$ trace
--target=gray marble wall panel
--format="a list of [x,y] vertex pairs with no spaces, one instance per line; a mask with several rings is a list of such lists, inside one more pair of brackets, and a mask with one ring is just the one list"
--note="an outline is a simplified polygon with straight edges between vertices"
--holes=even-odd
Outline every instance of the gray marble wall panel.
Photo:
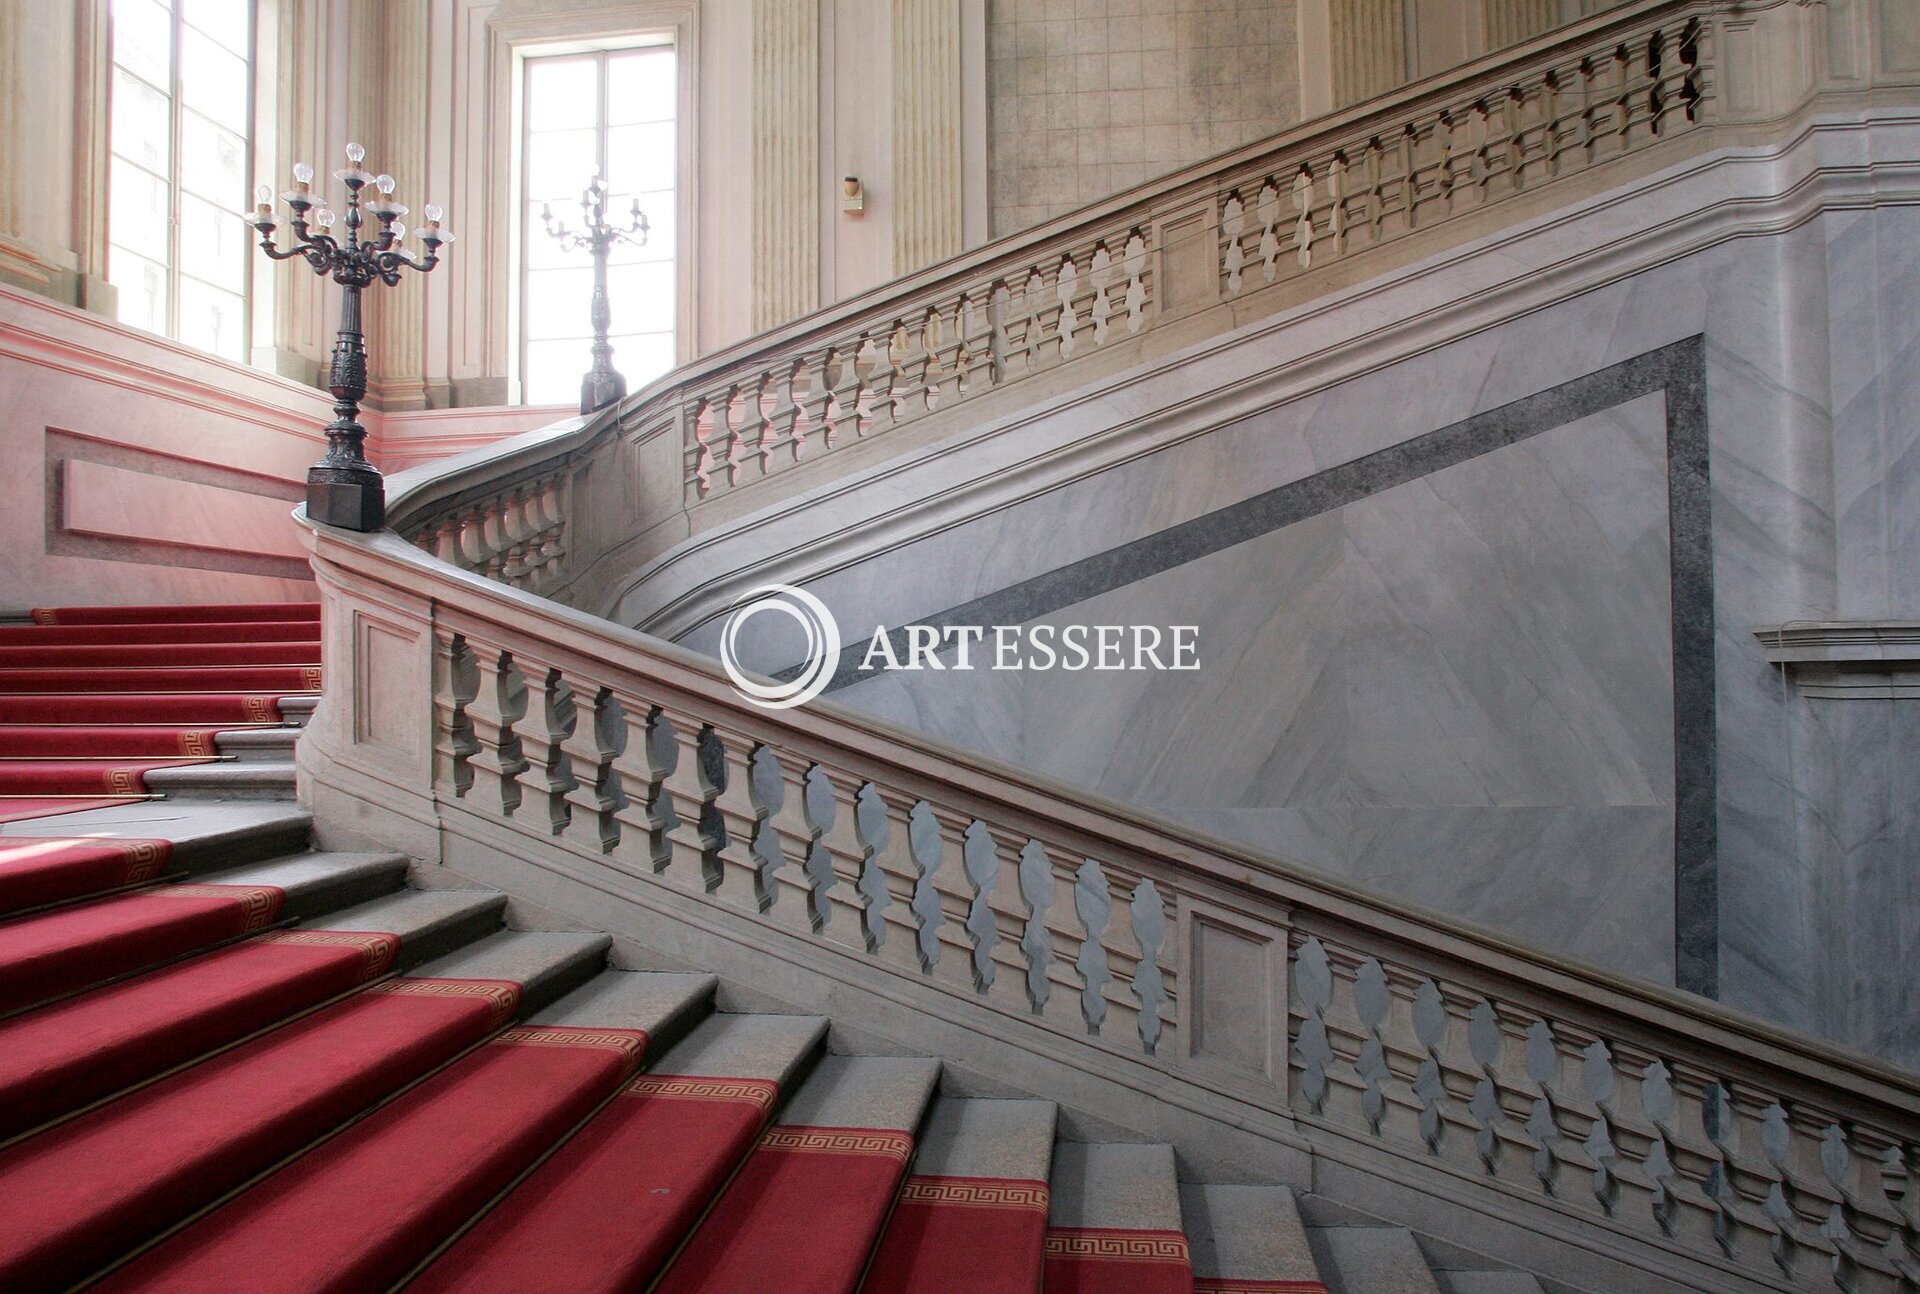
[[[1814,725],[1758,647],[1752,628],[1797,620],[1920,616],[1920,210],[1835,211],[1785,231],[1729,241],[1286,403],[813,581],[852,635],[924,618],[1583,376],[1695,335],[1704,337],[1711,487],[1712,775],[1718,993],[1729,1004],[1920,1064],[1906,993],[1920,971],[1911,925],[1920,823],[1912,702],[1890,702],[1883,735],[1844,709]],[[1429,531],[1349,505],[1208,561],[1218,641],[1244,644],[1249,678],[1286,677],[1287,687],[1245,686],[1234,706],[1199,683],[1165,681],[1156,697],[1027,696],[1030,681],[987,695],[979,678],[863,683],[838,695],[995,753],[1156,805],[1181,818],[1524,934],[1664,977],[1675,973],[1638,924],[1674,920],[1674,873],[1637,870],[1672,798],[1635,797],[1637,786],[1659,786],[1658,714],[1634,691],[1630,655],[1657,681],[1666,669],[1643,589],[1609,584],[1620,638],[1541,634],[1543,620],[1601,618],[1590,600],[1502,601],[1503,534],[1476,532],[1442,508]],[[1447,676],[1448,653],[1402,628],[1354,645],[1346,628],[1359,551],[1413,544],[1485,553],[1435,571],[1431,582],[1381,582],[1381,602],[1409,599],[1444,626],[1451,598],[1501,629],[1555,685],[1638,698],[1569,720],[1524,704],[1531,676],[1515,675],[1512,695]],[[1360,649],[1447,706],[1443,718],[1391,714],[1410,749],[1428,731],[1471,731],[1474,749],[1540,743],[1536,762],[1502,791],[1556,786],[1557,799],[1455,795],[1484,770],[1462,758],[1430,765],[1373,754],[1375,720],[1347,709],[1345,681]],[[1597,537],[1577,557],[1629,562],[1650,466],[1622,458],[1605,474],[1558,453],[1538,448],[1494,453],[1527,482],[1512,498],[1514,525],[1537,531],[1556,488],[1595,490],[1593,506],[1558,518]],[[1553,854],[1580,903],[1536,904],[1504,879]],[[1651,430],[1638,406],[1608,415],[1628,421],[1581,444],[1632,444]],[[1418,806],[1366,802],[1360,791],[1416,799]],[[1057,730],[1096,724],[1105,746]],[[1563,578],[1540,549],[1539,585]],[[793,657],[775,645],[760,662],[775,668]],[[1426,484],[1435,508],[1455,485]],[[710,648],[711,622],[685,640]],[[1087,747],[1080,765],[1054,745]]]

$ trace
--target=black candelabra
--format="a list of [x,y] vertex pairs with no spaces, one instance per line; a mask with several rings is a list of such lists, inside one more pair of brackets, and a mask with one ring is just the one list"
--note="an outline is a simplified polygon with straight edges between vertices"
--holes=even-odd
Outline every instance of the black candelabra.
[[[325,430],[329,444],[324,457],[308,471],[307,512],[312,520],[359,531],[378,530],[384,523],[384,493],[381,473],[364,455],[365,428],[357,420],[368,382],[360,294],[375,282],[397,285],[404,270],[426,273],[438,265],[440,249],[454,238],[441,228],[441,209],[431,203],[424,208],[425,227],[416,232],[425,254],[420,256],[402,246],[407,230],[401,219],[409,209],[393,199],[394,178],[362,169],[366,151],[357,143],[347,146],[348,167],[333,174],[347,189],[343,238],[331,233],[337,216],[312,193],[313,168],[302,162],[294,167],[295,188],[279,195],[291,211],[294,245],[282,250],[272,239],[277,227],[270,186],[259,186],[255,209],[243,217],[259,233],[261,249],[274,261],[303,257],[318,275],[331,278],[343,288],[342,312],[328,377],[336,414]],[[361,235],[368,214],[378,221],[378,230]],[[378,196],[361,197],[370,185]]]
[[625,378],[612,367],[613,348],[609,340],[611,313],[607,282],[608,257],[613,244],[623,241],[643,247],[649,234],[649,225],[637,199],[633,200],[629,225],[623,228],[610,225],[606,219],[608,190],[597,169],[580,199],[583,228],[571,231],[563,220],[555,222],[549,205],[543,204],[541,217],[548,233],[568,249],[587,249],[593,258],[594,276],[590,318],[594,332],[591,369],[582,379],[580,412],[587,415],[622,398],[627,392]]

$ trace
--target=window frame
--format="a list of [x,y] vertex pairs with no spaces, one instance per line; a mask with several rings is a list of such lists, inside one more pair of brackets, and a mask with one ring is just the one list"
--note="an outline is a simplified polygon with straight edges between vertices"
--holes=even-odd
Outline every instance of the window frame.
[[[242,238],[244,254],[236,327],[240,339],[236,356],[205,350],[180,338],[181,281],[183,277],[223,293],[231,290],[181,269],[182,203],[187,190],[182,174],[185,116],[190,110],[181,91],[183,32],[190,25],[180,0],[161,0],[168,17],[168,86],[160,87],[120,59],[116,7],[107,0],[105,115],[106,200],[104,210],[105,277],[112,283],[115,254],[122,249],[149,262],[153,259],[116,240],[112,219],[114,163],[122,163],[165,185],[167,191],[165,272],[167,296],[165,329],[152,330],[125,320],[115,308],[116,321],[226,362],[249,364],[254,350],[253,330],[255,267],[249,239]],[[161,176],[114,146],[115,88],[122,75],[167,99],[168,176]],[[255,133],[258,101],[260,0],[246,0],[247,33],[241,58],[245,69],[245,129],[237,132],[207,117],[209,125],[240,137],[244,173],[239,200],[245,205],[256,183]],[[239,221],[235,208],[223,206],[215,199],[195,192],[192,197]],[[236,53],[197,26],[195,32],[231,53]]]

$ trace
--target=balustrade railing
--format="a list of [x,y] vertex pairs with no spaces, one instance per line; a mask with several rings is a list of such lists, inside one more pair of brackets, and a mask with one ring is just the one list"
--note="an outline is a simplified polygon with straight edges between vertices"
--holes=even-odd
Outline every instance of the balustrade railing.
[[573,873],[647,903],[692,904],[758,940],[790,939],[830,955],[850,983],[878,975],[990,1010],[1002,1036],[1094,1050],[1104,1068],[1145,1073],[1156,1091],[1180,1084],[1287,1120],[1323,1155],[1385,1154],[1441,1192],[1479,1186],[1644,1245],[1649,1265],[1684,1256],[1701,1287],[1902,1292],[1920,1278],[1920,1219],[1909,1177],[1920,1155],[1920,1078],[1680,994],[1538,952],[832,706],[766,711],[741,698],[705,658],[421,558],[401,542],[322,531],[313,536],[329,622],[378,628],[338,642],[354,661],[332,675],[364,682],[331,694],[311,739],[336,771],[364,747],[388,802],[403,782],[384,742],[383,677],[432,675],[432,742],[403,813],[527,858],[562,858]]
[[[578,429],[552,451],[610,453],[614,440],[677,439],[680,508],[692,509],[840,448],[943,413],[1036,376],[1104,354],[1132,356],[1157,329],[1218,305],[1229,307],[1220,329],[1258,315],[1260,294],[1365,252],[1441,226],[1695,131],[1728,115],[1716,55],[1729,21],[1752,7],[1723,0],[1646,0],[1150,185],[968,254],[685,367]],[[472,569],[512,565],[535,584],[557,578],[550,562],[528,574],[493,551],[502,535],[448,544],[448,528],[467,524],[420,497],[394,501],[392,525],[424,547]],[[506,516],[515,506],[504,498],[485,505]],[[1740,18],[1740,36],[1752,45],[1752,19]],[[1281,309],[1293,298],[1274,292],[1269,308]]]

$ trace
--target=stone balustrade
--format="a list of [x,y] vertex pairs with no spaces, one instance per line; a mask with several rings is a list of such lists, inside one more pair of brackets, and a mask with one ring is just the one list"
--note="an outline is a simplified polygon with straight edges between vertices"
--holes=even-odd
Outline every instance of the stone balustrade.
[[[1489,1192],[1502,1211],[1537,1209],[1699,1289],[1905,1291],[1920,1273],[1920,1222],[1908,1176],[1920,1154],[1920,1080],[1680,993],[1537,952],[831,706],[766,711],[741,698],[709,660],[508,587],[535,560],[551,485],[538,480],[518,491],[518,518],[482,509],[445,541],[501,564],[501,581],[430,564],[395,539],[315,531],[332,677],[359,681],[330,694],[311,736],[322,785],[349,786],[356,765],[379,777],[378,809],[420,825],[750,946],[811,950],[823,975],[879,989],[932,1014],[976,1006],[969,1028],[1015,1048],[1086,1054],[1088,1065],[1171,1098],[1289,1131],[1319,1157],[1411,1181],[1430,1194]],[[431,677],[432,742],[409,759],[384,712],[387,680]]]

